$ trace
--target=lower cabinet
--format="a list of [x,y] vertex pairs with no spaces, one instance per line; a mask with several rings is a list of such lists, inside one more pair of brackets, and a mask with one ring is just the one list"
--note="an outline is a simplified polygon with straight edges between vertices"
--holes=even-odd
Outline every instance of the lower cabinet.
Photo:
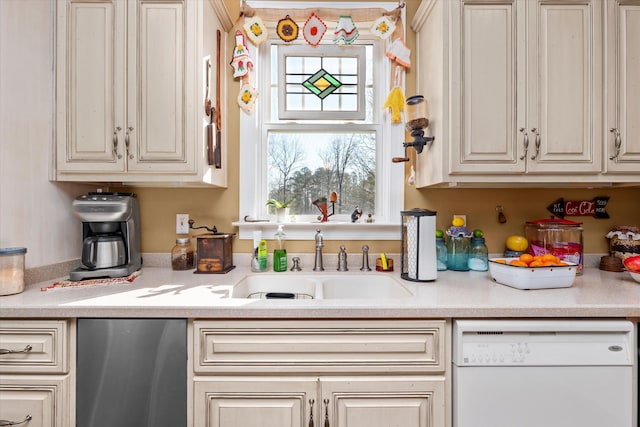
[[444,426],[445,396],[444,381],[421,377],[299,377],[285,378],[274,376],[251,377],[227,377],[198,379],[195,383],[194,426],[221,427],[252,427],[256,425],[267,427],[331,426],[340,427],[386,427],[390,426],[409,427]]
[[450,323],[438,320],[420,321],[377,321],[288,321],[272,320],[268,321],[194,321],[193,426],[198,427],[318,427],[438,427],[451,426],[448,414],[450,388],[446,346]]
[[75,330],[75,322],[66,320],[0,320],[0,425],[24,425],[30,427],[61,427],[74,426],[72,373],[70,367],[72,347],[70,338]]
[[0,375],[0,426],[9,425],[24,425],[30,427],[61,427],[71,425],[67,408],[69,401],[69,376],[49,376],[45,375],[27,376],[8,376]]

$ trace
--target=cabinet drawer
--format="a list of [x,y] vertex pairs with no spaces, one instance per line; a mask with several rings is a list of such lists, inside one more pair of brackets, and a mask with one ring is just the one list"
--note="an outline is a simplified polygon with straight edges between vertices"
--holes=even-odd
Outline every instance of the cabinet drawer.
[[246,373],[267,372],[306,372],[417,373],[444,371],[444,342],[445,321],[380,321],[376,320],[358,321],[279,321],[194,321],[194,338],[195,372],[225,373],[230,372]]
[[19,422],[31,418],[24,425],[30,427],[59,427],[70,425],[68,406],[65,400],[69,392],[69,376],[31,375],[29,376],[0,376],[0,420]]
[[68,373],[68,326],[67,321],[61,320],[34,321],[2,320],[0,324],[0,373]]

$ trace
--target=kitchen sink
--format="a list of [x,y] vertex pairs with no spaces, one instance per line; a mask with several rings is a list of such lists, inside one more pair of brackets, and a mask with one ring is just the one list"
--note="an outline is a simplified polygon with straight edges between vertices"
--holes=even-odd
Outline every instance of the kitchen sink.
[[374,274],[346,274],[333,275],[320,273],[312,274],[264,273],[246,276],[232,288],[230,298],[283,299],[381,299],[404,298],[414,296],[411,292],[399,282],[392,277]]

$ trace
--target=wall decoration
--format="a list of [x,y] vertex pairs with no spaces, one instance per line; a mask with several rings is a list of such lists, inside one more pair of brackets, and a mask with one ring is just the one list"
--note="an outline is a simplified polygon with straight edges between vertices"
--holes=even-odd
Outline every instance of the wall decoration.
[[237,99],[237,101],[242,110],[247,114],[251,114],[255,105],[256,100],[259,94],[255,87],[248,81],[242,84]]
[[282,40],[286,42],[290,42],[296,40],[298,36],[299,29],[297,24],[291,19],[289,15],[286,15],[286,17],[279,20],[276,29],[278,35]]
[[566,201],[562,198],[555,201],[547,207],[549,211],[560,218],[578,216],[590,216],[599,219],[608,219],[609,215],[606,211],[606,205],[610,197],[597,197],[588,201]]
[[268,34],[267,27],[264,23],[261,18],[257,16],[249,17],[245,18],[245,23],[243,27],[247,36],[252,43],[257,46],[264,42],[268,38]]
[[390,45],[386,52],[386,56],[400,65],[406,68],[410,68],[411,64],[410,55],[411,51],[406,45],[402,38],[396,38]]
[[243,32],[236,31],[236,45],[234,50],[233,57],[231,63],[230,63],[234,70],[233,78],[241,77],[247,74],[253,67],[253,62],[249,54],[249,51],[246,45]]
[[317,46],[322,39],[327,29],[326,25],[316,14],[312,12],[305,23],[303,27],[303,35],[308,44],[312,46]]
[[401,116],[401,112],[404,111],[405,97],[402,89],[398,84],[390,91],[384,104],[383,109],[388,107],[391,111],[391,123],[400,123],[403,121]]
[[370,31],[375,35],[381,39],[386,39],[391,36],[395,29],[395,23],[389,18],[391,17],[384,15],[386,16],[379,17],[373,24]]
[[355,25],[351,16],[340,16],[337,23],[336,28],[334,32],[334,44],[344,44],[349,45],[353,43],[358,37],[359,33]]

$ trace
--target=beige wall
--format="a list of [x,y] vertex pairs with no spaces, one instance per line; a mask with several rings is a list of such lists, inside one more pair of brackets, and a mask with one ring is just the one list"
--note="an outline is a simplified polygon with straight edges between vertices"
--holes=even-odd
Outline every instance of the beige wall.
[[[585,253],[603,253],[607,251],[607,241],[604,236],[613,225],[640,225],[640,189],[596,189],[590,190],[556,189],[417,189],[405,185],[405,208],[410,209],[416,207],[432,209],[438,212],[438,228],[447,228],[453,214],[466,214],[470,228],[482,228],[485,232],[490,252],[501,252],[504,248],[504,239],[511,234],[523,234],[525,221],[551,216],[545,207],[561,197],[567,200],[588,200],[599,195],[611,197],[607,209],[612,218],[607,220],[577,217],[573,219],[584,221]],[[143,226],[142,248],[144,252],[169,252],[175,241],[175,213],[187,213],[200,224],[216,225],[219,231],[234,232],[231,222],[238,220],[239,164],[239,109],[235,102],[235,94],[239,88],[238,80],[228,80],[230,98],[227,102],[229,148],[228,152],[229,184],[227,189],[159,189],[135,188],[141,203]],[[368,242],[372,252],[400,252],[399,236],[397,241],[380,241]],[[326,253],[338,252],[339,244],[345,244],[349,253],[359,251],[364,242],[346,242],[332,241],[326,243]],[[288,242],[288,250],[294,252],[312,252],[314,248],[311,234],[308,241]],[[409,96],[415,93],[415,71],[410,69],[407,74],[405,95]],[[234,252],[250,252],[252,243],[246,240],[235,239]],[[502,205],[508,221],[504,224],[498,224],[495,205]],[[415,37],[408,24],[406,43],[410,49],[415,50]],[[417,8],[418,0],[407,0],[408,22]],[[238,16],[238,2],[226,0],[232,17]]]

